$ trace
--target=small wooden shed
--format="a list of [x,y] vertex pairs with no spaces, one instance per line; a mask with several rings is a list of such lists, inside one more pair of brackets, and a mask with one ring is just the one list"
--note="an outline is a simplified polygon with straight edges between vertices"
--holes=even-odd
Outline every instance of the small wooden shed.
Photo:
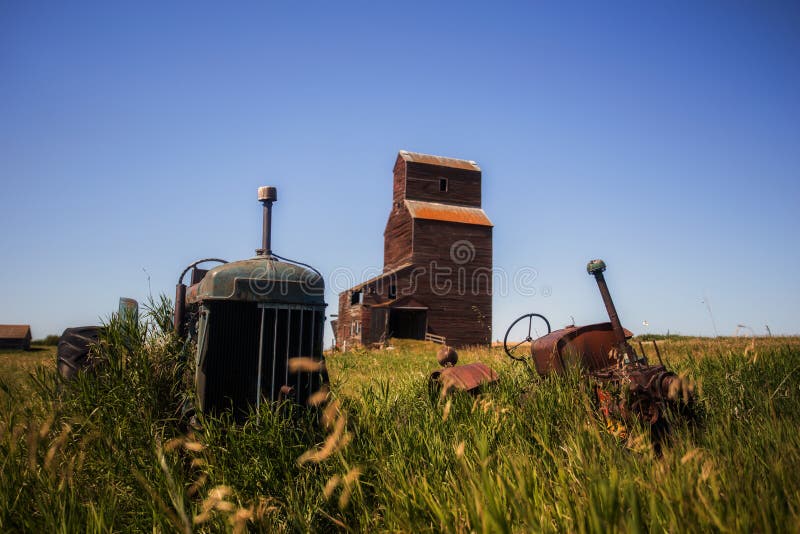
[[29,350],[32,338],[30,325],[0,325],[0,348],[4,348],[25,350]]
[[481,206],[481,168],[473,161],[400,151],[394,167],[392,204],[384,234],[384,268],[380,275],[350,288],[339,295],[339,315],[334,327],[337,347],[343,349],[392,337],[434,340],[456,346],[490,343],[492,306],[492,224]]

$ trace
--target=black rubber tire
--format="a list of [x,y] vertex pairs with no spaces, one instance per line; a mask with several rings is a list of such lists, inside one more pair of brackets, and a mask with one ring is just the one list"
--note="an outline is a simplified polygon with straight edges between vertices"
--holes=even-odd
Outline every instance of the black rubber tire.
[[98,342],[100,333],[104,327],[94,326],[85,326],[68,328],[63,332],[59,340],[57,350],[57,368],[59,373],[64,379],[69,380],[73,378],[78,371],[84,370],[90,368],[92,364],[89,358],[90,346]]

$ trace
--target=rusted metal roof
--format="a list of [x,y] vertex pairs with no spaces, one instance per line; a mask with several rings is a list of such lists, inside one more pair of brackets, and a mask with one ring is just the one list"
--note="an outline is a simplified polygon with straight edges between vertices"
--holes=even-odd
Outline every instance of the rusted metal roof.
[[478,208],[412,200],[405,200],[404,202],[412,217],[418,219],[437,220],[442,221],[493,227],[493,225],[483,209]]
[[428,306],[420,302],[412,297],[408,296],[400,299],[391,300],[380,304],[373,305],[372,308],[388,308],[401,309],[424,310],[429,310]]
[[357,291],[362,289],[366,286],[379,280],[383,278],[391,276],[400,272],[413,266],[413,263],[405,263],[395,268],[380,274],[363,282],[352,287],[347,291]]
[[23,339],[27,338],[30,334],[30,325],[0,325],[0,338],[5,339]]
[[480,172],[481,170],[475,161],[458,159],[425,154],[399,150],[399,157],[403,158],[405,161],[410,162],[440,166]]

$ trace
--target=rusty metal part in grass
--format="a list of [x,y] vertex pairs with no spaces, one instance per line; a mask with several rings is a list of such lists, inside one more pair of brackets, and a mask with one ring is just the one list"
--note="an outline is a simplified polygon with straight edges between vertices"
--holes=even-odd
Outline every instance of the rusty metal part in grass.
[[296,396],[296,390],[293,386],[287,385],[282,385],[280,388],[278,398],[279,401],[294,400]]
[[[611,323],[598,323],[579,327],[573,326],[557,330],[532,341],[531,350],[537,372],[541,375],[546,375],[554,372],[561,374],[571,367],[579,366],[590,371],[606,368],[619,363],[618,343]],[[632,332],[623,330],[625,336],[632,337]]]
[[[610,322],[580,326],[569,326],[535,339],[529,333],[526,340],[531,342],[530,353],[539,375],[564,374],[570,367],[584,370],[592,381],[597,404],[610,426],[625,428],[632,417],[637,417],[643,422],[664,428],[663,415],[668,407],[676,410],[680,413],[691,416],[694,391],[693,383],[677,376],[663,365],[649,365],[644,353],[637,355],[627,340],[633,335],[623,328],[603,275],[607,265],[601,260],[591,260],[587,266],[587,272],[596,279]],[[504,345],[507,355],[516,360],[520,359],[512,350],[519,345],[508,344],[509,333],[516,323],[527,317],[533,317],[537,314],[529,314],[513,322],[506,335]],[[660,362],[661,356],[657,345],[655,347]]]
[[479,362],[470,364],[445,368],[433,372],[430,377],[431,383],[436,386],[441,388],[441,394],[445,395],[455,390],[459,390],[474,393],[483,385],[493,383],[497,381],[499,377],[498,373],[484,364]]
[[437,360],[440,365],[444,367],[454,366],[458,360],[458,355],[454,348],[444,345],[437,351]]
[[627,420],[632,416],[636,416],[646,423],[655,424],[669,405],[680,408],[689,405],[693,395],[693,385],[667,369],[662,365],[630,365],[632,366],[614,367],[590,373],[591,378],[595,381],[595,392],[600,410],[607,419]]

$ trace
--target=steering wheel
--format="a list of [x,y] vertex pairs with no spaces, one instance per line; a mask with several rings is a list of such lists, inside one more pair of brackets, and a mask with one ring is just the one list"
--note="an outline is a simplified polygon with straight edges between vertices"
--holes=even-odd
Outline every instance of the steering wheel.
[[[522,316],[515,320],[508,328],[505,335],[503,345],[506,354],[511,358],[518,361],[525,361],[525,351],[522,345],[526,343],[530,343],[535,339],[550,333],[551,329],[549,321],[543,315],[535,313],[531,313]],[[512,331],[517,326],[517,333],[526,334],[522,341],[509,345],[509,341]],[[544,331],[543,326],[546,327],[546,333],[539,333]],[[527,329],[524,328],[527,321]],[[544,325],[541,325],[542,321]]]

